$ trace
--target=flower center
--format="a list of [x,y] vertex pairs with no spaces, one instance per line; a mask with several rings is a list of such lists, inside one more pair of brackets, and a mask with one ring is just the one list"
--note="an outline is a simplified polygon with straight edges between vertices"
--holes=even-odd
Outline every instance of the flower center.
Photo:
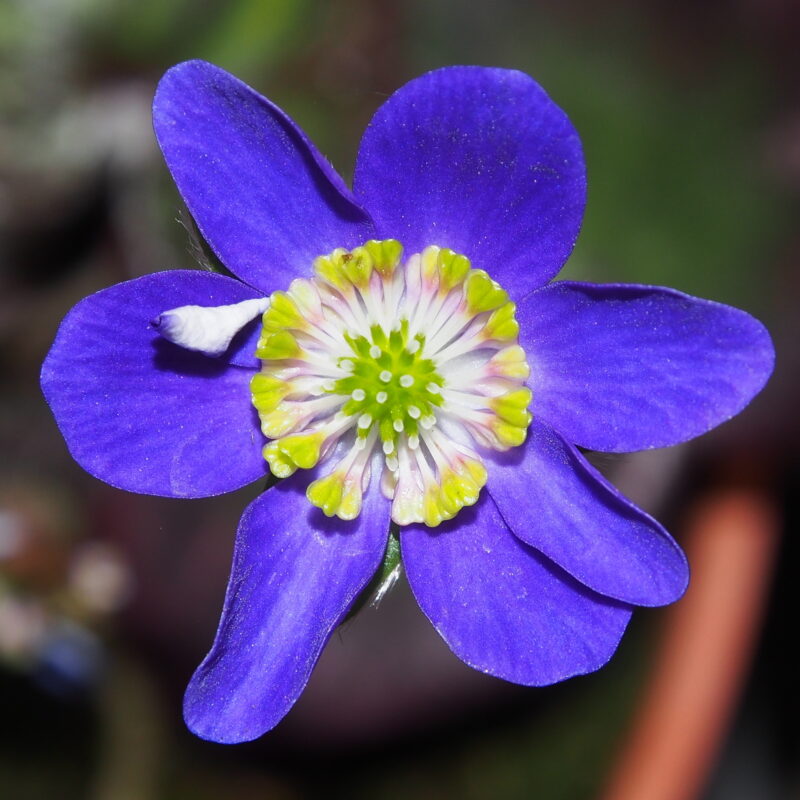
[[354,355],[339,360],[339,365],[349,374],[334,383],[330,392],[351,398],[341,407],[345,414],[358,417],[356,435],[363,439],[369,439],[373,429],[377,429],[384,454],[390,456],[398,452],[398,437],[402,436],[414,449],[418,446],[420,425],[431,429],[436,422],[434,407],[442,404],[441,390],[444,380],[436,371],[434,362],[424,356],[425,336],[420,332],[410,341],[408,319],[402,319],[399,328],[386,333],[380,325],[371,324],[369,336],[343,334]]
[[357,516],[373,470],[380,470],[380,489],[392,503],[392,519],[402,525],[420,521],[433,527],[477,500],[487,472],[469,440],[485,448],[504,450],[523,443],[531,417],[527,410],[532,393],[522,384],[530,372],[520,345],[514,306],[503,289],[483,271],[472,269],[468,258],[432,245],[401,264],[402,247],[395,240],[371,241],[351,251],[339,249],[314,261],[315,277],[293,281],[287,292],[273,292],[256,352],[264,366],[251,382],[252,398],[269,442],[263,451],[275,476],[288,477],[298,468],[312,468],[328,456],[336,463],[331,471],[309,484],[307,498],[327,515],[349,520]]

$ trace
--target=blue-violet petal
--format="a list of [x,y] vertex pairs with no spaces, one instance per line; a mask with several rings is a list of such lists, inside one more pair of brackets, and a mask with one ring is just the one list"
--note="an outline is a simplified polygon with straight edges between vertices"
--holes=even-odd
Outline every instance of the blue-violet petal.
[[267,474],[261,451],[263,442],[250,397],[249,383],[254,371],[227,364],[224,357],[217,359],[185,350],[161,337],[150,322],[166,309],[192,304],[219,305],[234,303],[256,296],[252,289],[230,278],[198,271],[170,271],[149,275],[105,289],[80,301],[64,319],[41,371],[42,389],[73,457],[92,475],[116,487],[139,493],[178,497],[201,497],[232,491]]
[[522,685],[545,685],[598,669],[606,663],[616,649],[631,614],[630,607],[592,592],[510,532],[489,495],[484,494],[475,506],[461,511],[457,518],[434,529],[414,525],[401,531],[401,551],[410,584],[420,607],[456,655],[473,668]]
[[604,285],[558,282],[531,294],[519,305],[520,339],[532,371],[528,384],[533,392],[532,412],[579,446],[602,451],[623,452],[674,445],[700,435],[739,413],[762,388],[773,369],[774,353],[769,335],[761,323],[741,310],[669,289],[634,285]]
[[354,201],[342,180],[294,122],[283,111],[229,73],[204,61],[189,61],[171,68],[160,81],[152,107],[155,133],[173,177],[203,236],[226,266],[246,282],[265,291],[285,288],[294,277],[307,276],[313,259],[338,247],[354,247],[373,237],[370,218]]
[[310,478],[301,472],[259,496],[245,511],[238,530],[231,574],[219,628],[212,648],[192,678],[185,695],[184,714],[188,727],[201,738],[229,744],[255,739],[276,725],[291,708],[304,688],[328,638],[379,566],[387,543],[388,519],[386,502],[378,490],[368,493],[356,522],[329,519],[310,506],[303,491]]
[[518,538],[539,550],[588,587],[604,595],[636,605],[655,606],[673,602],[683,594],[688,582],[688,566],[683,552],[662,527],[618,492],[574,449],[545,424],[535,418],[530,426],[526,443],[505,453],[489,455],[490,482],[488,489],[505,521]]
[[487,271],[517,300],[553,277],[567,259],[577,238],[585,203],[586,186],[584,162],[579,138],[568,118],[532,78],[520,72],[495,68],[449,67],[423,75],[400,88],[377,111],[362,138],[355,171],[354,192],[374,218],[380,238],[398,238],[410,254],[433,243],[470,257],[473,266]]

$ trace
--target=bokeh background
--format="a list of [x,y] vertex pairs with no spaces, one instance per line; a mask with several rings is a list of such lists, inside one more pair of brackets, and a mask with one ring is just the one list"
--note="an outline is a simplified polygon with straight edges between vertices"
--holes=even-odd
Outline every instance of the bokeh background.
[[[0,0],[0,772],[0,798],[122,800],[240,798],[597,798],[631,800],[790,798],[800,796],[798,701],[792,648],[798,611],[798,359],[800,144],[800,7],[790,0],[496,1],[490,4],[435,0]],[[778,368],[771,384],[743,415],[697,442],[668,450],[594,460],[635,501],[665,522],[688,551],[694,568],[692,589],[674,609],[638,612],[614,660],[599,673],[545,689],[524,689],[472,672],[448,652],[401,583],[377,611],[368,607],[333,637],[306,692],[279,729],[253,744],[230,747],[202,743],[184,729],[179,711],[182,689],[211,641],[220,611],[238,516],[258,487],[215,499],[187,502],[132,496],[94,481],[71,460],[38,389],[38,369],[62,317],[77,300],[112,283],[165,268],[194,266],[199,256],[187,217],[153,141],[149,107],[157,79],[170,64],[194,56],[214,61],[251,83],[296,118],[345,176],[350,175],[361,131],[382,99],[413,76],[444,64],[471,63],[512,67],[531,73],[569,114],[584,139],[590,186],[586,223],[566,274],[584,279],[662,284],[743,307],[765,320],[777,341]]]

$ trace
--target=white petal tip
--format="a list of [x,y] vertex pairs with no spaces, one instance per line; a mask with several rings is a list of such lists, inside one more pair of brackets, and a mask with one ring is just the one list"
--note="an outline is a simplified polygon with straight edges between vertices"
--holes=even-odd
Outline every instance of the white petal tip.
[[183,306],[165,311],[153,319],[150,324],[165,339],[187,350],[199,352],[212,357],[218,357],[226,351],[234,337],[242,328],[262,313],[269,304],[268,298],[257,298],[236,304],[213,307],[204,307],[193,305]]

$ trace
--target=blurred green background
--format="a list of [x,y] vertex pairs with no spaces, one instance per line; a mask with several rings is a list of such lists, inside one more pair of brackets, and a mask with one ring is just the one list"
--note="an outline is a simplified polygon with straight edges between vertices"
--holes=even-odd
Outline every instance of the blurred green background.
[[[612,665],[595,675],[543,690],[524,690],[473,673],[447,652],[401,585],[378,612],[367,610],[333,639],[306,693],[280,728],[259,742],[231,749],[199,742],[184,730],[180,716],[181,690],[211,640],[221,605],[238,514],[255,490],[191,504],[127,495],[91,480],[72,462],[38,390],[38,369],[62,317],[80,297],[117,281],[165,268],[194,266],[187,218],[154,143],[148,111],[155,86],[164,69],[185,58],[205,58],[235,73],[287,110],[349,179],[362,130],[383,98],[421,71],[466,62],[511,67],[531,73],[570,116],[583,138],[590,184],[584,231],[564,275],[588,280],[660,284],[743,307],[767,321],[778,343],[779,367],[773,383],[744,416],[698,443],[675,451],[597,461],[626,492],[680,533],[686,509],[708,488],[742,481],[766,492],[790,535],[797,487],[796,433],[798,257],[797,217],[800,182],[800,9],[786,2],[527,2],[507,0],[487,4],[434,0],[0,0],[0,666],[0,797],[117,800],[169,798],[586,798],[600,796],[646,679],[665,612],[640,611]],[[796,689],[783,645],[794,624],[796,546],[785,536],[749,678],[702,791],[709,798],[788,797],[799,791]]]

